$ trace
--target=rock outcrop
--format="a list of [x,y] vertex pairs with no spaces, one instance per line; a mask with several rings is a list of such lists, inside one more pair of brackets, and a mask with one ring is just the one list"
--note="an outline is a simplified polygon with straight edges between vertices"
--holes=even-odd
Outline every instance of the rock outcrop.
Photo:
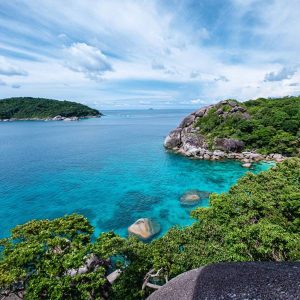
[[89,257],[86,258],[85,264],[76,269],[71,269],[67,270],[66,275],[73,276],[84,274],[100,266],[104,266],[104,265],[108,266],[108,261],[101,259],[96,255],[92,253]]
[[244,142],[240,141],[240,140],[225,138],[215,138],[214,143],[214,145],[217,150],[221,150],[227,152],[240,152],[243,150],[244,146]]
[[140,238],[140,239],[147,240],[151,238],[160,231],[161,228],[159,223],[155,222],[154,220],[147,218],[143,218],[139,219],[131,225],[128,229],[129,234],[134,235]]
[[232,262],[230,263],[223,263],[213,264],[205,266],[185,272],[172,279],[163,286],[149,296],[146,300],[187,300],[220,299],[230,299],[234,300],[243,299],[274,299],[278,300],[295,299],[299,299],[300,291],[299,277],[300,277],[300,262]]
[[211,160],[232,159],[240,160],[244,165],[246,167],[250,167],[252,162],[258,162],[264,160],[280,162],[286,158],[280,154],[274,154],[264,155],[250,151],[245,151],[245,145],[243,141],[230,138],[220,138],[216,137],[210,145],[209,142],[204,135],[200,133],[200,129],[197,125],[199,119],[207,115],[211,109],[214,109],[214,113],[218,115],[218,117],[223,118],[237,114],[243,119],[249,119],[250,115],[245,108],[240,106],[238,102],[231,100],[224,100],[214,105],[210,105],[197,110],[184,118],[177,128],[171,131],[165,139],[164,144],[165,148],[172,150],[183,155],[199,159]]

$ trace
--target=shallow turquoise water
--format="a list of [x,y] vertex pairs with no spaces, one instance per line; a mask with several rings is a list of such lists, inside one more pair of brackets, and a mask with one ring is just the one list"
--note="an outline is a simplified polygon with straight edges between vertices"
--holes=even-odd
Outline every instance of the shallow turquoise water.
[[[215,162],[191,160],[165,151],[162,145],[164,137],[190,111],[176,110],[156,110],[152,111],[107,111],[105,117],[77,122],[22,122],[0,123],[0,221],[0,237],[8,236],[10,228],[34,218],[52,218],[75,212],[81,213],[88,217],[95,228],[96,235],[103,231],[114,230],[124,236],[127,234],[127,227],[139,217],[153,217],[161,223],[164,232],[173,225],[186,225],[192,222],[189,215],[191,209],[180,206],[179,200],[181,195],[188,190],[193,189],[210,192],[224,192],[248,171],[238,162],[231,161]],[[268,168],[268,165],[257,164],[252,171],[257,172]],[[199,204],[206,207],[209,201],[205,200]]]

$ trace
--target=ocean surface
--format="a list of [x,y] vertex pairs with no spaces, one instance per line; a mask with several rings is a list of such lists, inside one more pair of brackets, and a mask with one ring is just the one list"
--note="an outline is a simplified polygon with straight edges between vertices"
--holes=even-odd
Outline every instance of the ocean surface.
[[[136,111],[105,111],[106,116],[99,119],[90,119],[77,122],[55,122],[25,121],[0,123],[0,237],[8,236],[10,229],[31,219],[54,218],[75,212],[85,215],[95,228],[95,236],[104,231],[114,230],[123,236],[127,236],[127,228],[137,219],[143,217],[151,217],[159,221],[162,227],[161,235],[173,225],[184,226],[193,222],[189,215],[192,208],[181,207],[179,200],[183,193],[192,189],[219,193],[227,191],[242,176],[248,171],[238,162],[232,161],[216,162],[192,160],[166,151],[163,147],[164,137],[191,111],[185,110],[158,110]],[[265,164],[257,164],[252,171],[256,173],[269,167]],[[208,207],[208,199],[203,199],[199,205]]]

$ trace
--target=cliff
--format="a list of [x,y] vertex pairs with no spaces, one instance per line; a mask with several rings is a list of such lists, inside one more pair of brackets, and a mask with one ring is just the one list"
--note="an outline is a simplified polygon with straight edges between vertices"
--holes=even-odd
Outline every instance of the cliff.
[[226,158],[231,159],[237,159],[247,163],[263,160],[269,160],[282,161],[284,157],[293,156],[299,156],[299,149],[300,141],[299,137],[300,121],[300,97],[288,97],[279,99],[262,99],[252,100],[242,103],[235,100],[225,100],[213,105],[206,106],[192,113],[183,119],[177,128],[170,132],[163,143],[165,147],[187,156],[202,159],[218,160]]

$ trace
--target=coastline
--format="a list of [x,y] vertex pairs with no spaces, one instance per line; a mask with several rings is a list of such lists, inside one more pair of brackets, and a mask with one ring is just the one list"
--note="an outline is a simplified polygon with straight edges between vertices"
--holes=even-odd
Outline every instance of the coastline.
[[[207,116],[212,109],[216,109],[217,115],[225,119],[227,115],[241,114],[242,118],[249,119],[249,115],[245,108],[241,107],[237,102],[229,100],[225,100],[213,105],[207,106],[193,112],[184,118],[179,125],[167,135],[164,141],[164,147],[175,152],[185,156],[197,159],[210,160],[216,161],[214,160],[232,159],[241,161],[244,167],[249,168],[252,163],[263,161],[270,161],[281,162],[288,158],[278,153],[261,154],[256,152],[256,150],[247,150],[243,141],[231,138],[215,138],[213,142],[213,147],[209,147],[209,144],[205,136],[199,133],[199,127],[196,125],[200,118]],[[221,109],[227,106],[230,110],[225,112]]]
[[190,148],[186,151],[183,146],[180,148],[176,148],[170,149],[166,148],[167,150],[175,153],[181,155],[194,159],[203,160],[219,161],[224,160],[236,160],[241,162],[245,168],[250,168],[252,163],[267,162],[272,162],[279,163],[283,161],[288,158],[280,154],[274,153],[266,155],[261,154],[254,152],[249,151],[239,152],[226,152],[218,150],[213,150],[211,151],[207,149],[201,148]]
[[67,117],[61,116],[59,115],[54,117],[40,118],[16,118],[4,119],[0,119],[0,122],[5,122],[24,121],[78,121],[83,119],[98,118],[102,117],[104,115],[100,114],[95,116],[90,115],[78,117],[76,116]]

